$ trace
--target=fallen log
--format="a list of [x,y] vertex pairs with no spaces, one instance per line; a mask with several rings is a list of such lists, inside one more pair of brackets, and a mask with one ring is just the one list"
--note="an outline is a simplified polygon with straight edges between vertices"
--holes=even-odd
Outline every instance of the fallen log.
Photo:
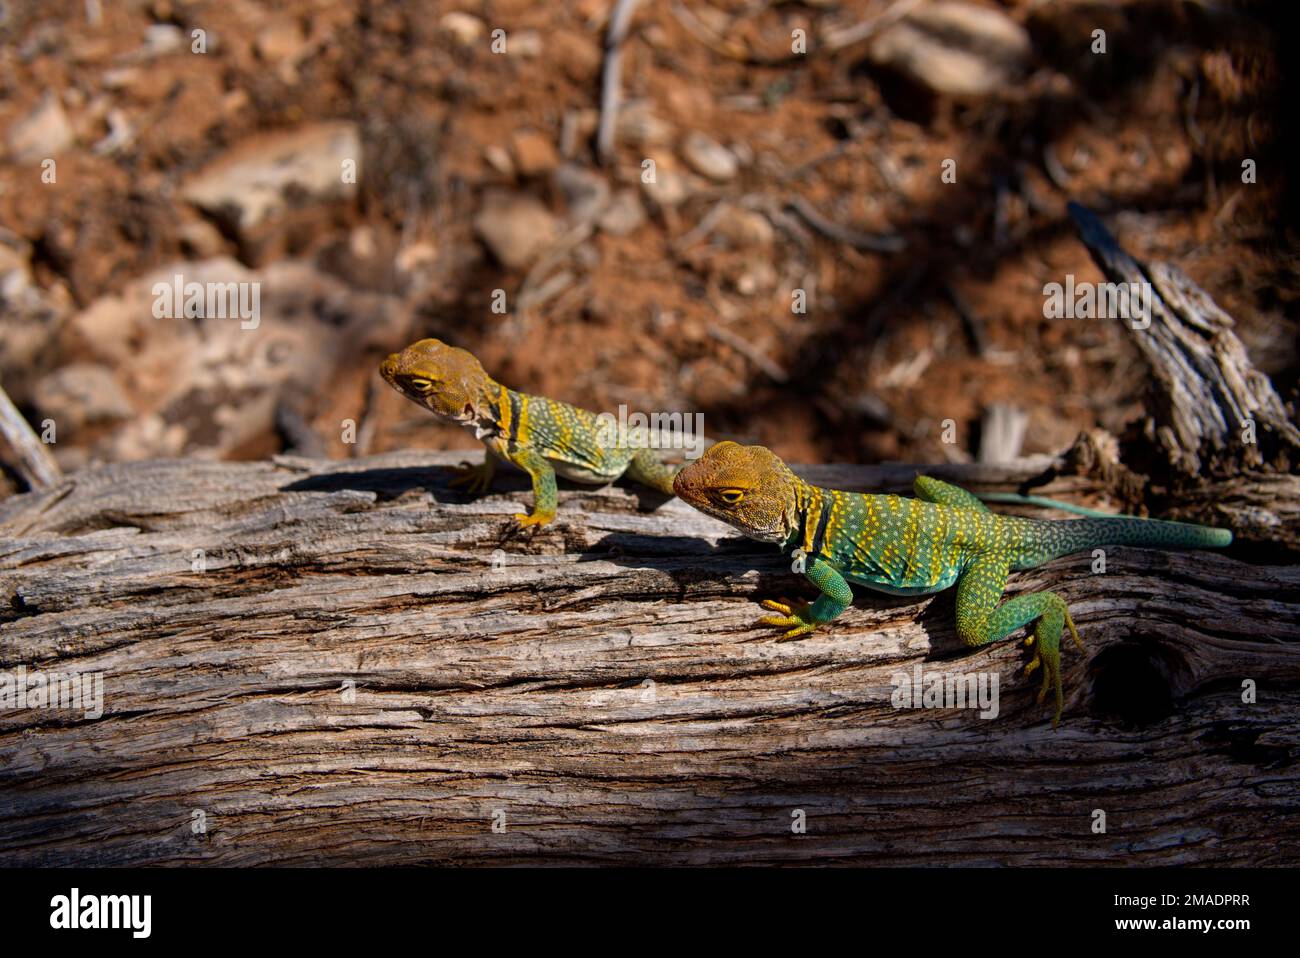
[[1283,401],[1266,375],[1253,366],[1228,314],[1175,265],[1157,261],[1143,262],[1126,252],[1093,212],[1073,202],[1068,209],[1084,245],[1110,282],[1148,287],[1150,294],[1149,324],[1125,321],[1124,326],[1151,374],[1145,399],[1148,415],[1132,426],[1119,455],[1084,456],[1109,474],[1116,486],[1127,486],[1126,503],[1158,514],[1232,528],[1238,538],[1300,554],[1300,429],[1296,424],[1296,411]]
[[[490,496],[476,498],[448,489],[446,469],[460,454],[403,453],[343,462],[286,458],[256,463],[174,461],[113,465],[64,478],[56,487],[0,501],[0,670],[103,674],[103,716],[52,708],[0,709],[0,864],[683,863],[834,862],[877,864],[1295,864],[1300,825],[1294,813],[1300,668],[1300,568],[1253,560],[1249,545],[1223,554],[1110,549],[1103,573],[1083,554],[1013,577],[1010,592],[1054,588],[1070,602],[1086,648],[1064,652],[1067,705],[1059,731],[1021,671],[1028,653],[1012,640],[972,651],[955,638],[951,593],[917,601],[864,594],[831,630],[790,643],[757,626],[758,599],[803,589],[783,558],[683,505],[631,487],[564,487],[559,520],[530,538],[512,532],[508,516],[528,503],[523,477],[503,476]],[[922,672],[997,675],[1000,693],[996,719],[969,709],[894,708],[894,677]],[[926,471],[976,489],[1017,489],[1057,463],[1042,459],[1001,466],[943,466]],[[842,488],[905,490],[915,467],[808,467],[809,479]],[[1062,474],[1036,493],[1095,504],[1104,490],[1089,478]]]

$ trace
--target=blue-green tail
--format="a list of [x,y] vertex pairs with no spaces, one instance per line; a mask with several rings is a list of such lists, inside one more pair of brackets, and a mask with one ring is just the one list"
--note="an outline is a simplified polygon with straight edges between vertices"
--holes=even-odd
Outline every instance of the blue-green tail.
[[1022,495],[1015,493],[982,492],[975,495],[980,501],[1003,504],[1028,505],[1043,508],[1048,508],[1089,517],[1114,518],[1114,514],[1044,497]]
[[1227,547],[1234,539],[1230,530],[1172,521],[1120,516],[1111,516],[1062,521],[1042,520],[1028,520],[1034,527],[1024,555],[1029,565],[1035,565],[1063,555],[1104,546],[1118,546],[1131,545],[1173,550]]

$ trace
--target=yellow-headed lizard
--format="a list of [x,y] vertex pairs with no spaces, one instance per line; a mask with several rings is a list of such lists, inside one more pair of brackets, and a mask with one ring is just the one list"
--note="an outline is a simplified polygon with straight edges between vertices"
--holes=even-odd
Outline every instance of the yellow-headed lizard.
[[452,483],[467,486],[473,492],[483,492],[490,486],[498,459],[512,464],[530,474],[534,498],[532,515],[516,514],[514,518],[524,527],[545,525],[555,517],[557,503],[556,474],[583,483],[608,484],[623,475],[671,496],[676,468],[661,461],[651,448],[646,433],[633,431],[623,434],[592,412],[561,402],[514,391],[490,378],[473,354],[435,339],[423,339],[388,357],[381,365],[380,374],[395,389],[442,420],[471,429],[486,448],[485,462],[476,468],[463,463],[463,474]]
[[1058,725],[1063,704],[1059,644],[1066,625],[1077,646],[1080,641],[1064,600],[1053,592],[1029,593],[1002,602],[1009,571],[1035,567],[1057,557],[1103,545],[1141,545],[1167,549],[1226,547],[1233,539],[1230,531],[1182,523],[1126,517],[1095,517],[1061,522],[992,514],[974,494],[924,475],[915,480],[916,499],[828,490],[802,481],[769,449],[722,441],[677,474],[673,487],[682,500],[754,538],[802,552],[804,574],[822,593],[813,604],[764,600],[763,606],[779,614],[759,620],[795,638],[833,620],[852,603],[851,581],[894,595],[920,595],[957,585],[957,634],[969,647],[1005,639],[1012,632],[1036,621],[1031,643],[1036,650],[1026,674],[1042,666],[1041,702],[1053,685],[1057,704],[1052,726]]

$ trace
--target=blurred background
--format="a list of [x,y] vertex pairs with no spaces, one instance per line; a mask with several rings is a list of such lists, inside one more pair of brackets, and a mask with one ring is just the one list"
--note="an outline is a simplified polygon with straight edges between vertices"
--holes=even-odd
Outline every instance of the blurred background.
[[[54,456],[66,471],[99,462],[170,456],[247,459],[288,451],[342,458],[401,448],[475,448],[472,436],[436,422],[379,381],[377,362],[414,339],[433,335],[469,349],[506,385],[602,410],[702,412],[708,435],[765,443],[792,461],[966,460],[980,455],[981,424],[995,408],[1024,423],[1019,452],[1058,452],[1087,426],[1119,431],[1140,409],[1145,374],[1120,322],[1043,318],[1045,283],[1102,280],[1064,212],[1070,198],[1101,212],[1134,256],[1175,262],[1237,318],[1243,342],[1286,399],[1296,400],[1295,66],[1282,48],[1284,3],[877,0],[649,0],[630,6],[614,104],[601,93],[614,0],[435,2],[368,0],[10,0],[0,11],[0,384],[32,425],[55,424]],[[184,281],[257,283],[261,305],[255,330],[232,320],[157,317],[155,284]]]

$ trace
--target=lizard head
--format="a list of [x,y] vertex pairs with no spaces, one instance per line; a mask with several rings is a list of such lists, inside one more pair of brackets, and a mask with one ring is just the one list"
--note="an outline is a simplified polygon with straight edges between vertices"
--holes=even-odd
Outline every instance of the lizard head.
[[499,388],[472,354],[465,350],[450,346],[436,339],[423,339],[388,357],[380,366],[381,375],[396,390],[441,418],[463,424],[476,419],[488,400]]
[[674,479],[674,491],[684,501],[708,515],[726,522],[749,536],[763,541],[784,542],[792,532],[796,501],[795,490],[798,479],[779,457],[763,446],[743,446],[731,441],[723,441],[714,445],[698,459],[681,470]]

